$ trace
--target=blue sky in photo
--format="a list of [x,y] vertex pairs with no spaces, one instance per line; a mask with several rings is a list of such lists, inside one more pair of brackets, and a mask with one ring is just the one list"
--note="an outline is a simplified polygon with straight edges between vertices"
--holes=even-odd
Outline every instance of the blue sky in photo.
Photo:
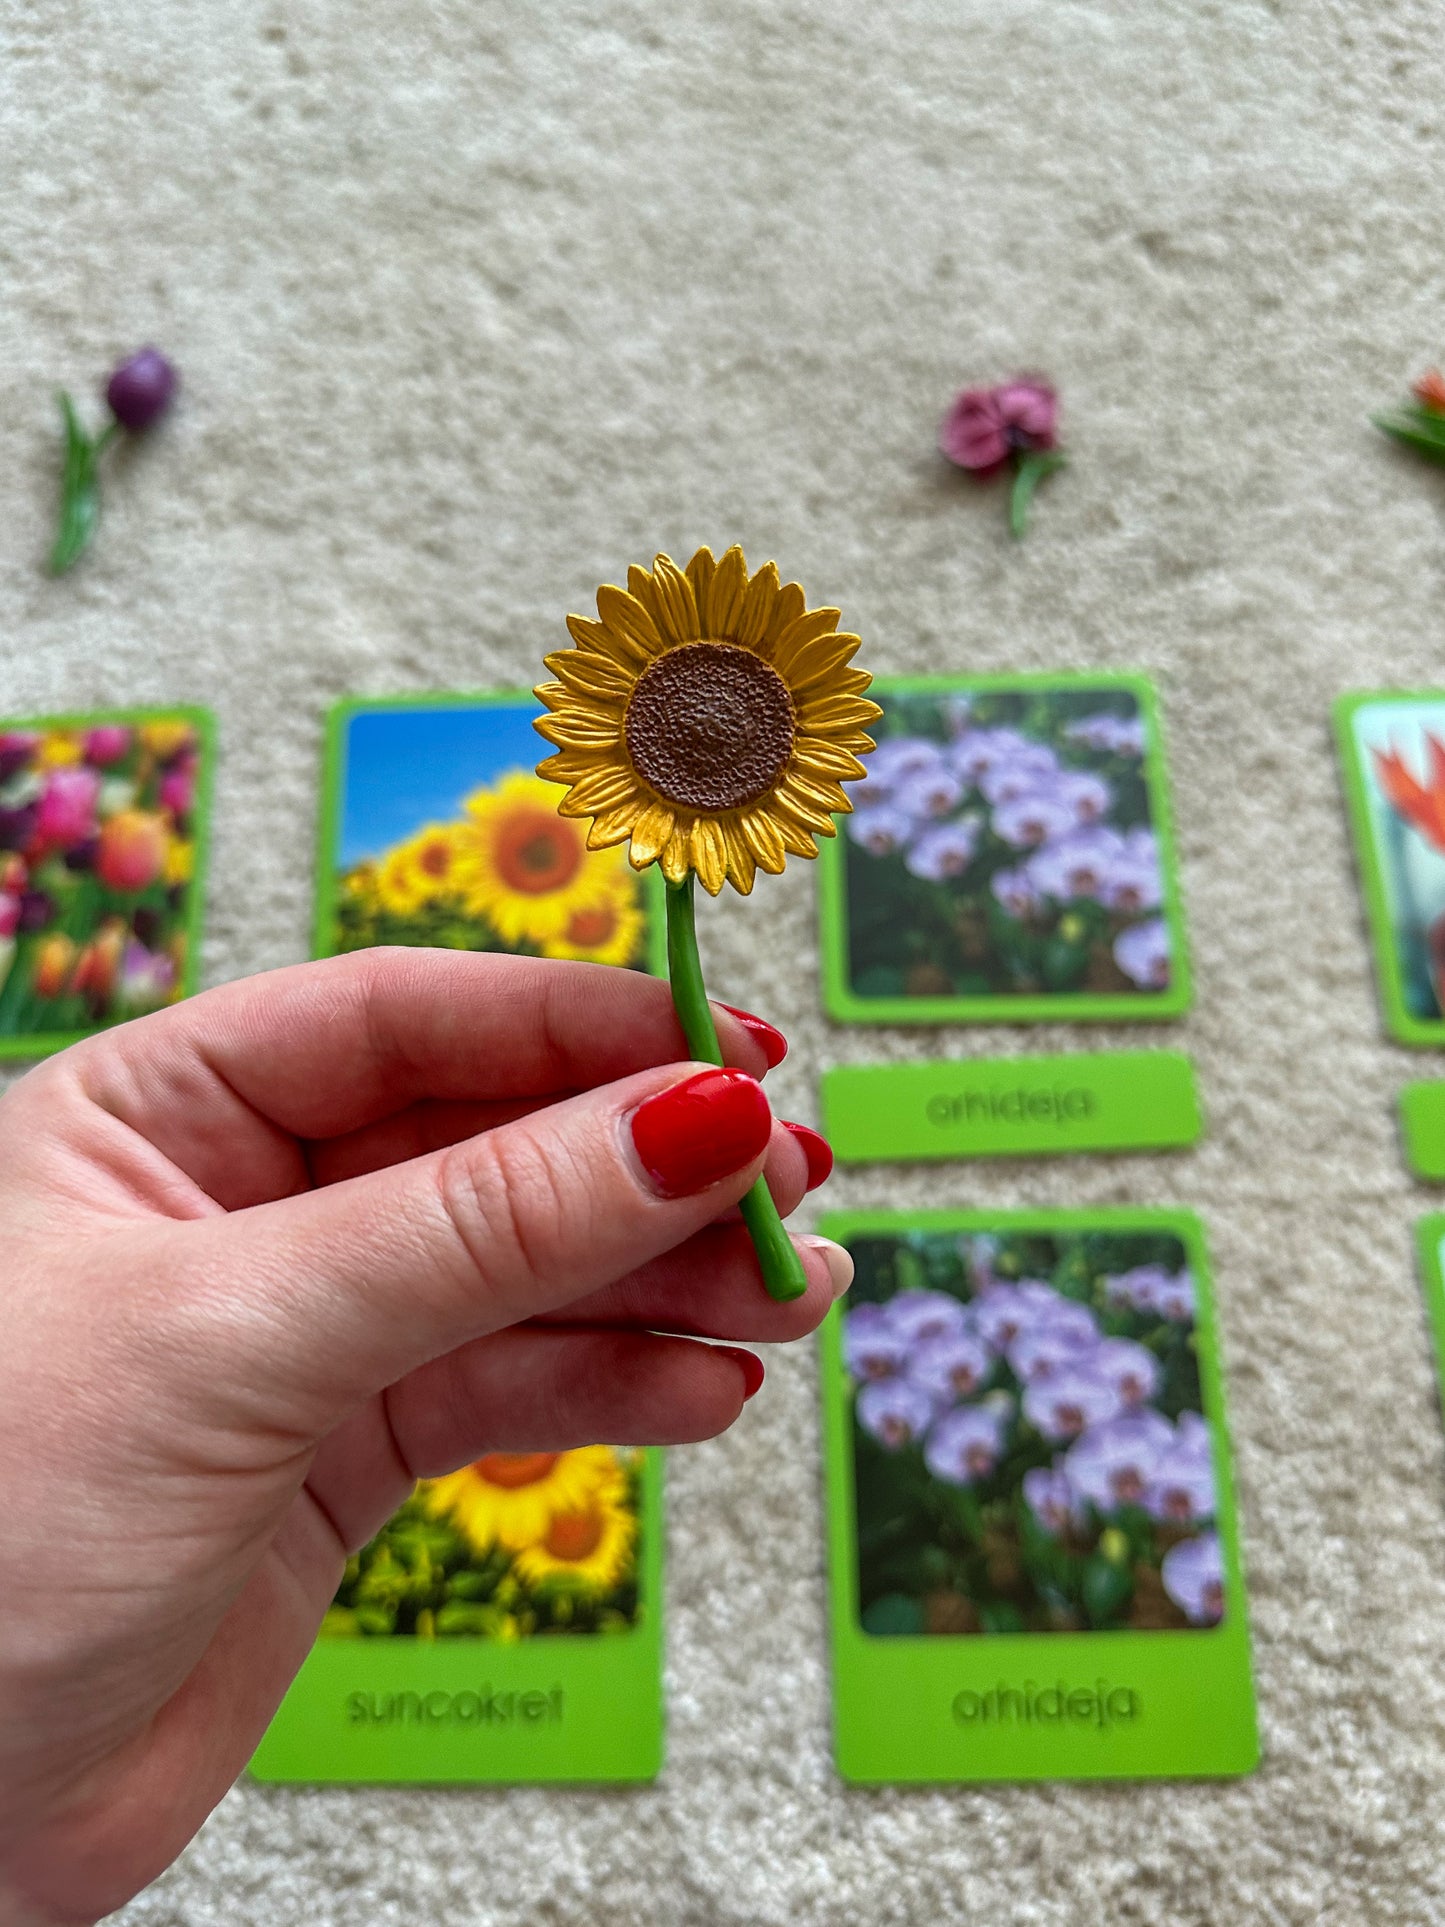
[[457,819],[469,792],[512,769],[530,772],[549,747],[530,726],[542,709],[527,698],[511,704],[438,708],[414,707],[357,712],[346,727],[344,793],[340,809],[338,864],[343,870],[366,858],[375,858],[429,822]]

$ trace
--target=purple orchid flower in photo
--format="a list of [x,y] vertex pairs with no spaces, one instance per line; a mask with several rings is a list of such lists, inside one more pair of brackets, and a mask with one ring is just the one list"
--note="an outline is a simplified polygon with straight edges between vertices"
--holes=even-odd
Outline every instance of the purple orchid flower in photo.
[[1091,1356],[1091,1367],[1115,1388],[1125,1405],[1131,1408],[1144,1405],[1155,1396],[1162,1378],[1162,1370],[1154,1353],[1131,1339],[1115,1338],[1101,1341]]
[[947,1483],[966,1486],[990,1475],[1002,1455],[1012,1414],[1012,1402],[1003,1398],[974,1406],[958,1407],[941,1418],[930,1432],[924,1447],[925,1464],[935,1477]]
[[1034,744],[1018,750],[995,763],[978,777],[977,786],[989,804],[994,807],[1035,791],[1048,792],[1056,788],[1061,777],[1055,753],[1044,744]]
[[1167,987],[1171,973],[1171,956],[1169,932],[1163,919],[1155,918],[1145,922],[1131,926],[1120,933],[1113,945],[1113,956],[1123,974],[1141,988],[1156,989]]
[[880,800],[909,778],[944,766],[940,746],[924,738],[910,737],[890,737],[883,740],[868,758],[867,775],[850,786],[858,793],[866,790],[869,803]]
[[974,1327],[988,1344],[996,1350],[1005,1350],[1030,1322],[1030,1311],[1026,1300],[1020,1296],[1017,1286],[993,1282],[974,1301],[972,1309]]
[[[1044,790],[1034,790],[999,806],[993,813],[993,829],[1000,839],[1017,849],[1039,849],[1052,839],[1064,837],[1074,826],[1074,817],[1069,805],[1056,795]],[[1034,883],[1040,881],[1030,868]]]
[[914,820],[907,814],[888,804],[859,807],[847,817],[845,828],[849,839],[876,857],[889,856],[906,847],[915,832]]
[[898,1293],[884,1309],[889,1328],[908,1345],[913,1346],[927,1341],[959,1335],[968,1329],[970,1322],[969,1308],[948,1293],[925,1289],[910,1289]]
[[1072,828],[1035,854],[1028,864],[1030,879],[1044,895],[1063,902],[1079,899],[1097,899],[1126,850],[1121,836],[1113,830],[1097,826],[1085,829]]
[[1176,1273],[1165,1273],[1157,1292],[1157,1308],[1165,1318],[1174,1322],[1187,1323],[1194,1321],[1196,1307],[1196,1293],[1192,1274],[1186,1266]]
[[1037,742],[1006,726],[969,729],[954,740],[944,752],[949,767],[970,785],[977,785],[993,769],[1025,757],[1042,747]]
[[[1182,1413],[1172,1443],[1155,1465],[1145,1500],[1147,1510],[1156,1520],[1173,1525],[1196,1525],[1213,1518],[1217,1506],[1212,1454],[1207,1428],[1199,1414]],[[1194,1422],[1187,1430],[1185,1421]]]
[[993,1355],[980,1337],[964,1331],[923,1340],[913,1352],[908,1365],[908,1376],[941,1406],[970,1396],[982,1388],[993,1368]]
[[1093,1349],[1095,1334],[1091,1331],[1081,1338],[1078,1332],[1066,1326],[1056,1329],[1047,1323],[1020,1332],[1010,1344],[1007,1353],[1009,1365],[1019,1379],[1026,1383],[1048,1378]]
[[1077,1437],[1063,1459],[1064,1468],[1075,1491],[1102,1512],[1143,1502],[1158,1463],[1174,1441],[1173,1427],[1160,1414],[1146,1408],[1091,1425]]
[[900,1375],[906,1367],[909,1351],[909,1339],[894,1327],[884,1307],[874,1304],[862,1304],[846,1313],[843,1323],[843,1352],[846,1368],[856,1381],[882,1381]]
[[934,1415],[933,1401],[920,1388],[903,1379],[895,1378],[865,1384],[857,1393],[856,1410],[860,1426],[889,1450],[897,1450],[920,1439],[928,1430]]
[[1165,1554],[1161,1566],[1161,1577],[1165,1591],[1194,1625],[1212,1625],[1222,1620],[1224,1609],[1224,1571],[1221,1545],[1216,1533],[1208,1533],[1179,1542]]
[[1064,732],[1068,737],[1097,752],[1141,757],[1145,747],[1143,719],[1138,717],[1123,718],[1108,711],[1078,719],[1067,727]]
[[995,872],[991,882],[992,893],[1003,909],[1011,916],[1020,920],[1026,919],[1040,906],[1042,898],[1029,877],[1025,867]]
[[1159,1295],[1171,1275],[1164,1266],[1151,1264],[1135,1267],[1123,1273],[1107,1275],[1101,1279],[1106,1303],[1113,1307],[1157,1312],[1159,1308]]
[[1085,828],[1102,820],[1113,802],[1113,790],[1103,777],[1088,771],[1068,770],[1060,773],[1055,786],[1056,793],[1069,805],[1079,826]]
[[1040,1527],[1052,1536],[1060,1535],[1073,1525],[1081,1522],[1078,1499],[1065,1472],[1057,1466],[1032,1468],[1024,1474],[1021,1484],[1023,1499]]
[[917,819],[942,819],[961,802],[965,789],[962,780],[941,763],[927,770],[918,771],[896,781],[891,799],[895,807]]
[[942,882],[960,877],[967,871],[975,855],[979,834],[979,825],[975,819],[963,818],[950,823],[938,824],[923,831],[911,845],[905,856],[905,868],[913,875],[930,882]]
[[1023,1392],[1023,1415],[1045,1439],[1056,1442],[1075,1438],[1089,1428],[1120,1416],[1124,1404],[1115,1388],[1089,1370],[1086,1360],[1072,1360],[1044,1379],[1032,1381]]

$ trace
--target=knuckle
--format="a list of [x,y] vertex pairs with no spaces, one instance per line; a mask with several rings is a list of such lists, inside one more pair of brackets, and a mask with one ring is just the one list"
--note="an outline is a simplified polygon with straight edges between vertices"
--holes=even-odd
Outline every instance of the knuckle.
[[580,1177],[560,1148],[544,1142],[521,1124],[499,1129],[487,1138],[453,1147],[440,1162],[439,1175],[443,1208],[471,1266],[503,1301],[523,1316],[531,1309],[526,1300],[537,1283],[564,1283],[568,1270],[569,1229],[575,1226]]

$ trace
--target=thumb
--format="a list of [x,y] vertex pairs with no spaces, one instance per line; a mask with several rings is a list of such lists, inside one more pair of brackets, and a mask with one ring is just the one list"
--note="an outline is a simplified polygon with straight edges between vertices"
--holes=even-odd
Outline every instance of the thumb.
[[692,1236],[743,1195],[763,1166],[773,1123],[761,1085],[741,1071],[686,1063],[660,1067],[581,1094],[438,1152],[366,1176],[185,1226],[180,1294],[189,1330],[211,1354],[201,1378],[212,1401],[217,1385],[235,1387],[250,1417],[321,1433],[347,1410],[429,1360],[492,1331],[555,1310],[614,1281]]

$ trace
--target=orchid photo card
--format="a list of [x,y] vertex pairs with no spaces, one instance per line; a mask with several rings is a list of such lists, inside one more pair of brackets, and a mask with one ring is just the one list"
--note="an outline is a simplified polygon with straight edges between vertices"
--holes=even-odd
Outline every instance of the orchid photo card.
[[885,1024],[1171,1018],[1188,1009],[1191,984],[1165,779],[1159,717],[1152,684],[1138,675],[1098,673],[875,680],[871,693],[882,707],[864,777],[847,785],[854,808],[823,852],[820,880],[824,993],[829,1014],[844,1021]]
[[844,1777],[861,1782],[1135,1778],[1246,1774],[1258,1753],[1246,1612],[1210,1281],[1202,1229],[1187,1211],[1112,1208],[1107,1210],[839,1214],[820,1227],[851,1250],[857,1281],[823,1328],[822,1358],[837,1762]]

